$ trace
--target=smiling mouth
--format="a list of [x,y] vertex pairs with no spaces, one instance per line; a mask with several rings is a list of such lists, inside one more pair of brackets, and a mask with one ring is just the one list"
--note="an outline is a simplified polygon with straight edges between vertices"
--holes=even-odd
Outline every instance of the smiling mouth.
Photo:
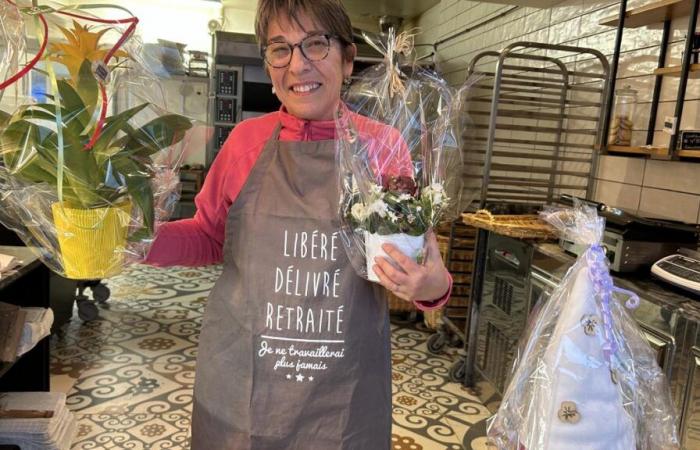
[[322,85],[319,83],[306,83],[302,84],[299,84],[295,85],[290,88],[293,92],[302,94],[311,92],[316,90]]

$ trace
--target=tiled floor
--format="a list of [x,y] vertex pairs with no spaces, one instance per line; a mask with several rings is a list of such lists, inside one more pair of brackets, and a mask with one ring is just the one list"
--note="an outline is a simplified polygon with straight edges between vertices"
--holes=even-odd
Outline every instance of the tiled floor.
[[[81,322],[76,315],[52,340],[52,389],[69,393],[68,406],[78,417],[79,429],[73,449],[187,449],[197,344],[206,296],[219,274],[219,268],[193,269],[177,268],[166,270],[137,265],[123,275],[109,281],[112,297],[100,307],[100,320]],[[443,357],[427,353],[426,341],[431,333],[421,326],[393,323],[392,327],[393,393],[393,450],[478,450],[485,449],[485,420],[489,415],[488,409],[460,385],[447,381],[455,350]]]

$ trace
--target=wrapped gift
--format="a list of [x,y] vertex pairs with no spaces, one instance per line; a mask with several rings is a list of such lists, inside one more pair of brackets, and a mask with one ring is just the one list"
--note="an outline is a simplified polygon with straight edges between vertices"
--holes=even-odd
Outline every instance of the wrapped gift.
[[[43,262],[57,273],[71,279],[101,279],[119,273],[127,261],[129,252],[145,253],[153,239],[157,223],[167,220],[175,204],[167,199],[178,197],[177,184],[165,183],[170,173],[177,172],[184,147],[179,145],[192,125],[192,120],[166,112],[163,91],[158,80],[143,63],[140,40],[134,36],[138,20],[117,6],[121,19],[104,19],[92,13],[108,5],[85,5],[70,7],[59,5],[32,7],[30,2],[0,2],[0,42],[8,45],[0,45],[0,91],[3,102],[0,119],[0,222],[18,233],[26,244],[37,249]],[[27,48],[27,39],[34,39],[40,44],[37,52]],[[17,87],[23,84],[33,85],[29,97]]]
[[[614,286],[601,242],[605,223],[591,206],[577,205],[571,210],[549,210],[542,213],[542,217],[560,231],[563,237],[588,248],[579,257],[546,303],[535,309],[514,366],[514,372],[498,412],[490,424],[488,433],[496,448],[506,450],[550,450],[573,449],[600,450],[647,450],[679,448],[676,417],[667,380],[656,360],[656,356],[628,311],[640,303],[637,295]],[[628,299],[624,304],[619,302],[620,293]]]
[[453,218],[471,198],[462,199],[462,157],[463,103],[469,83],[459,89],[452,88],[437,74],[414,63],[412,36],[404,32],[395,38],[391,31],[384,47],[372,42],[385,57],[384,62],[366,69],[346,91],[336,119],[340,190],[341,194],[340,208],[342,241],[358,274],[372,281],[378,281],[372,269],[375,255],[387,257],[380,246],[389,241],[418,262],[423,258],[424,234],[440,221]]

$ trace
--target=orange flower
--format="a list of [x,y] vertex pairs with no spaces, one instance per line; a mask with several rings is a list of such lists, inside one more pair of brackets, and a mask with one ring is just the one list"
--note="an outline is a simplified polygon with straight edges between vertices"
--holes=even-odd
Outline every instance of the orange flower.
[[[86,25],[84,26],[73,20],[73,29],[69,30],[59,26],[60,29],[68,41],[67,43],[52,43],[49,50],[49,59],[65,66],[68,70],[75,85],[78,79],[81,66],[85,60],[92,62],[103,60],[112,47],[108,46],[101,46],[99,42],[101,38],[109,29],[109,27],[97,32],[90,31],[91,27]],[[122,50],[117,50],[113,56],[117,58],[124,57],[129,57],[128,53]]]

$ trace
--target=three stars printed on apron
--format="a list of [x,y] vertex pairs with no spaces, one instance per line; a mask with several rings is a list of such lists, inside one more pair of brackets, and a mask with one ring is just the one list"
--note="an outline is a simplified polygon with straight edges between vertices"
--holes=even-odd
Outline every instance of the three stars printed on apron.
[[[290,373],[286,375],[286,379],[289,380],[295,379],[298,382],[303,382],[305,379],[305,376],[302,374],[297,374],[295,375]],[[308,376],[307,378],[306,376],[306,381],[310,382],[314,381],[314,377],[312,376]]]

